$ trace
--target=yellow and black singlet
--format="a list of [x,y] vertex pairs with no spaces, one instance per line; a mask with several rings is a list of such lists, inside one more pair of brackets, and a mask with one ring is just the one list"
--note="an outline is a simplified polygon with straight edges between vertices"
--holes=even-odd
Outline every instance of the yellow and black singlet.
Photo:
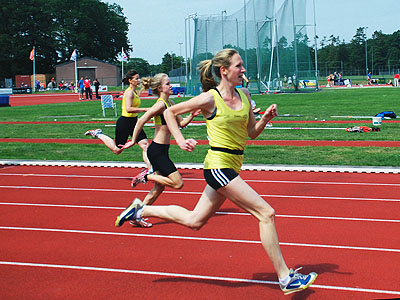
[[130,87],[126,89],[122,100],[122,116],[127,117],[137,117],[138,115],[138,113],[129,113],[126,111],[125,104],[125,95],[126,91],[130,89],[133,92],[134,96],[132,103],[132,107],[140,107],[141,103],[141,101],[139,97],[136,92],[133,91],[131,87]]
[[[162,113],[159,115],[154,116],[154,124],[157,125],[166,125],[166,122]],[[160,101],[164,102],[164,103],[166,109],[170,107],[172,105],[168,105],[168,104],[164,99],[160,98],[156,101],[158,102]]]
[[217,89],[213,89],[209,91],[213,95],[216,106],[215,114],[206,120],[207,128],[207,132],[211,149],[209,149],[204,162],[204,169],[232,168],[239,173],[243,162],[243,151],[246,143],[247,133],[247,127],[249,116],[250,104],[246,95],[239,89],[236,90],[240,96],[242,104],[241,110],[233,110],[227,106]]

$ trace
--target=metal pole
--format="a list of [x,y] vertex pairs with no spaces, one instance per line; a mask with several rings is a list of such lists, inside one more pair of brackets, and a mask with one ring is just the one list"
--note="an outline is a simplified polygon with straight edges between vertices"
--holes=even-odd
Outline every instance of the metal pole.
[[185,18],[185,88],[185,97],[186,95],[187,86],[188,78],[188,67],[187,63],[188,59],[187,46],[188,42],[187,41],[187,30],[186,25],[188,18]]
[[222,50],[224,47],[224,21],[223,16],[224,12],[226,15],[226,10],[222,10],[224,11],[221,11],[221,20],[222,36]]
[[180,58],[181,62],[180,66],[179,79],[179,84],[181,84],[182,68],[182,60],[181,47],[183,43],[181,42],[178,43],[180,47],[179,46],[180,50],[180,52],[179,52],[180,54]]
[[[315,0],[313,0],[313,5],[314,23],[314,31],[315,49],[315,68],[316,86],[316,90],[320,89],[319,88],[318,75],[318,57],[317,53],[318,49],[317,41],[316,26],[316,13],[315,4]],[[343,73],[343,66],[342,68],[342,75]]]
[[256,21],[256,17],[254,1],[253,2],[253,12],[255,23],[255,31],[257,43],[256,51],[257,67],[257,73],[259,90],[261,93],[261,78],[260,58],[259,43],[260,45],[259,37],[258,22]]
[[292,1],[292,15],[293,23],[294,37],[294,41],[295,67],[295,78],[294,82],[295,86],[295,91],[298,91],[298,70],[297,51],[297,34],[295,21],[294,10],[294,5],[293,0]]
[[35,51],[36,53],[35,47],[33,47],[34,54],[33,61],[33,82],[34,80],[33,84],[32,91],[36,91],[36,80],[35,71],[36,73],[35,68],[35,59],[36,55]]
[[246,0],[244,0],[244,28],[245,38],[244,42],[245,46],[245,69],[248,70],[248,64],[247,66],[248,61],[247,56],[247,24],[246,7]]
[[365,41],[365,60],[366,72],[367,77],[368,75],[368,66],[367,51],[367,38],[366,29],[369,27],[364,27]]
[[209,22],[208,17],[205,21],[205,27],[206,43],[205,42],[206,49],[206,59],[208,59],[208,20]]

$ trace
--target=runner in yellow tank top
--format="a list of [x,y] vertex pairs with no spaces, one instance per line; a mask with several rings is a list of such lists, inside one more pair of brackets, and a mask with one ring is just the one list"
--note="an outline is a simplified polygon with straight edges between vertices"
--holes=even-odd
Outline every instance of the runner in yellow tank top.
[[[209,128],[211,149],[206,156],[204,174],[207,184],[195,208],[191,211],[183,207],[174,205],[166,206],[152,206],[144,205],[137,197],[117,218],[115,225],[120,226],[127,220],[140,218],[155,217],[186,226],[198,231],[221,206],[227,198],[252,215],[258,220],[260,239],[267,254],[270,259],[279,279],[280,286],[285,295],[306,289],[313,283],[317,276],[315,272],[303,275],[288,268],[282,255],[275,226],[275,211],[263,198],[240,177],[236,169],[241,158],[226,161],[226,154],[241,156],[244,144],[243,137],[244,131],[252,139],[256,138],[263,130],[268,122],[277,115],[276,104],[271,105],[265,112],[261,119],[257,123],[250,107],[250,95],[246,88],[241,90],[247,97],[243,97],[242,92],[235,90],[235,86],[240,85],[245,71],[241,57],[235,49],[224,49],[216,54],[212,60],[203,61],[199,66],[201,80],[204,93],[200,95],[171,107],[164,112],[164,116],[170,131],[181,149],[189,152],[193,151],[197,142],[192,139],[185,139],[176,122],[176,115],[194,111],[200,108],[205,118],[212,119],[206,124]],[[217,97],[210,89],[217,88],[221,97]],[[220,80],[219,84],[214,78],[213,72]],[[247,115],[242,112],[247,108]]]
[[[138,111],[130,112],[127,111],[127,107],[132,107],[139,108],[141,104],[141,101],[137,93],[129,86],[125,91],[122,101],[122,113],[121,115],[125,117],[137,117],[138,115]],[[126,101],[127,95],[132,98],[130,102],[131,102],[130,105],[127,105],[127,99]],[[129,93],[126,92],[129,91]],[[133,94],[133,99],[132,97]]]
[[[153,94],[160,97],[156,102],[138,121],[132,133],[132,140],[126,143],[122,148],[125,149],[134,145],[136,140],[144,125],[152,118],[154,118],[155,128],[155,132],[153,140],[148,148],[147,154],[154,172],[149,174],[143,172],[136,176],[132,181],[132,187],[135,187],[137,184],[149,181],[154,181],[154,186],[144,199],[144,203],[150,205],[158,198],[165,188],[165,186],[176,189],[181,189],[183,186],[183,180],[179,172],[170,158],[169,153],[171,134],[164,119],[163,112],[168,108],[175,104],[170,98],[172,94],[172,86],[168,75],[161,73],[154,76],[150,81],[150,86]],[[187,126],[200,111],[189,114],[185,119],[179,115],[175,117],[181,129]]]
[[[216,110],[215,116],[206,119],[207,127],[207,132],[209,139],[209,145],[214,148],[226,148],[226,149],[243,151],[245,146],[247,135],[247,127],[249,115],[249,101],[241,89],[237,90],[243,107],[239,110],[232,110],[223,100],[218,90],[212,88],[209,92],[212,94],[215,102]],[[204,169],[232,168],[239,174],[243,159],[243,155],[240,155],[209,149],[204,164]]]
[[[136,125],[138,113],[145,112],[149,109],[147,108],[140,108],[141,101],[136,91],[137,88],[140,83],[140,78],[138,72],[134,70],[130,70],[123,79],[123,82],[129,86],[124,93],[122,103],[122,115],[117,119],[115,130],[115,140],[103,133],[101,129],[89,130],[84,135],[90,135],[95,138],[99,138],[113,153],[120,154],[123,150],[123,148],[119,146],[125,144],[132,133],[133,129]],[[151,165],[147,157],[147,150],[149,143],[146,135],[144,131],[140,131],[142,133],[138,136],[137,141],[142,150],[142,157],[148,169],[150,169]]]

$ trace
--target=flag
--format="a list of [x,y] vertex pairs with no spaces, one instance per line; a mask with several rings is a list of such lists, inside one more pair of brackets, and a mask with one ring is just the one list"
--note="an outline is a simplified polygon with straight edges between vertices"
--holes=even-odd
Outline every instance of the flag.
[[34,46],[30,53],[30,57],[29,55],[30,60],[32,60],[33,62],[35,55],[35,51]]
[[128,57],[124,51],[123,46],[122,49],[120,53],[118,55],[118,60],[121,61],[128,61]]
[[70,60],[75,61],[77,60],[77,53],[75,48],[70,58]]

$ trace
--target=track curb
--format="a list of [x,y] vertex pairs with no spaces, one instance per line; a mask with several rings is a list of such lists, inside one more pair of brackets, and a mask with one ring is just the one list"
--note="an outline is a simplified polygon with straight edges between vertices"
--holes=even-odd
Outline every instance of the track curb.
[[[262,171],[282,171],[305,172],[328,172],[351,173],[375,173],[398,174],[400,173],[400,168],[398,167],[359,166],[338,166],[318,165],[314,166],[310,165],[273,165],[275,164],[267,165],[258,165],[244,164],[241,170]],[[116,162],[94,161],[81,161],[49,160],[11,160],[0,160],[0,165],[27,166],[52,166],[87,167],[108,167],[131,168],[141,168],[145,167],[145,164],[141,162]],[[204,164],[195,163],[179,163],[175,164],[178,169],[202,169]]]

